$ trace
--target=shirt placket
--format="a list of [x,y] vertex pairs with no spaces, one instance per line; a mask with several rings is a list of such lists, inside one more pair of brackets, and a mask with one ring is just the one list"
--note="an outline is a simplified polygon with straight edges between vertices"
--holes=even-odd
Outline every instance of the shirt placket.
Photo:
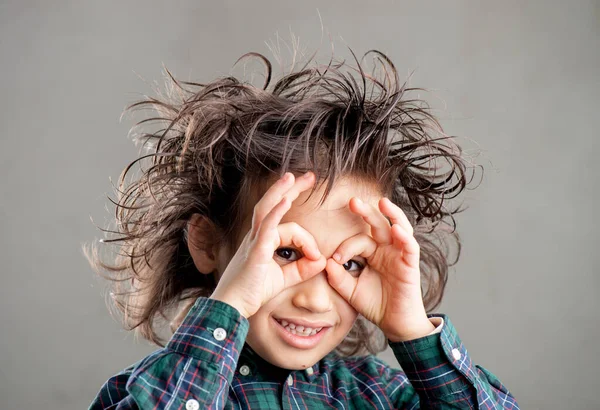
[[305,402],[308,398],[307,396],[302,394],[304,389],[302,388],[298,388],[298,383],[312,383],[315,378],[314,369],[315,365],[304,370],[291,371],[284,383],[282,390],[281,404],[284,409],[304,409],[309,403]]

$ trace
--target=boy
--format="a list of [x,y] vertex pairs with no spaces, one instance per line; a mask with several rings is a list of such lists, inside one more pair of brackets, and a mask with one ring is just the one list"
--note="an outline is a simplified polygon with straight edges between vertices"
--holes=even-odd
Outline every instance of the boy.
[[[440,303],[450,264],[447,244],[459,236],[449,226],[457,209],[447,209],[445,200],[456,196],[466,187],[466,165],[461,153],[420,100],[406,98],[411,90],[400,84],[395,68],[385,55],[374,51],[384,76],[367,75],[359,64],[351,74],[344,62],[289,73],[270,87],[271,67],[267,59],[252,53],[267,66],[266,84],[261,89],[229,77],[203,85],[173,81],[182,102],[145,100],[131,107],[150,105],[162,114],[166,127],[142,136],[152,146],[151,167],[129,185],[124,182],[131,165],[122,173],[116,213],[120,237],[108,241],[121,241],[122,256],[113,264],[102,262],[98,256],[89,256],[92,264],[113,273],[115,305],[124,313],[126,324],[162,347],[155,320],[185,298],[190,302],[174,320],[174,333],[165,346],[107,381],[90,409],[164,408],[168,409],[229,408],[519,408],[510,393],[490,372],[473,364],[447,316],[425,313]],[[369,323],[377,326],[394,352],[403,370],[392,369],[371,354],[383,350]],[[450,171],[440,172],[440,159],[450,165]]]

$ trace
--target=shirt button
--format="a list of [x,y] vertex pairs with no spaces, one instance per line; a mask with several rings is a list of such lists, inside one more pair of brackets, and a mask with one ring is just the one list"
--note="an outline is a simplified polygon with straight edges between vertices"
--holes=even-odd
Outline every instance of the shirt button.
[[222,328],[216,328],[213,333],[214,338],[219,341],[221,341],[225,339],[226,337],[226,331]]
[[310,368],[306,368],[306,374],[310,376],[313,375],[314,372],[312,367],[308,367]]
[[198,410],[199,408],[199,402],[194,399],[191,399],[186,402],[186,410]]
[[293,384],[293,379],[291,375],[289,377],[288,375],[287,382],[288,386],[292,386]]
[[460,351],[458,349],[454,348],[453,350],[452,348],[452,356],[453,356],[455,360],[460,360],[462,356]]
[[250,374],[250,368],[246,365],[242,365],[240,368],[239,372],[244,376],[246,376]]

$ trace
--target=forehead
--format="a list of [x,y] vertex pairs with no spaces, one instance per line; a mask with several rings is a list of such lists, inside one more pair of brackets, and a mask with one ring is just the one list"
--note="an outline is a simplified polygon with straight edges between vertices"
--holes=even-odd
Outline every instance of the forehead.
[[382,197],[375,184],[374,184],[346,177],[338,179],[325,199],[323,199],[326,189],[327,182],[325,181],[319,183],[316,190],[311,194],[310,190],[301,193],[298,198],[294,201],[290,210],[285,216],[289,218],[320,217],[330,216],[336,218],[347,218],[356,219],[353,217],[361,218],[353,214],[348,208],[348,204],[351,198],[357,197],[366,202],[376,205],[378,200]]
[[[363,201],[377,207],[378,200],[382,198],[381,191],[376,183],[362,179],[347,177],[339,177],[322,204],[321,201],[326,190],[327,181],[320,181],[317,185],[317,189],[311,195],[311,190],[304,191],[293,203],[290,209],[282,219],[281,223],[294,222],[306,230],[314,237],[321,252],[326,255],[331,254],[346,239],[359,233],[370,233],[370,227],[361,217],[351,212],[348,206],[351,197],[358,197]],[[236,243],[240,244],[246,232],[251,228],[254,206],[266,191],[266,187],[262,187],[250,193],[251,199],[245,203],[245,217],[241,227],[236,236]],[[277,180],[273,179],[266,182],[269,186]]]
[[361,217],[351,212],[348,206],[351,197],[357,197],[365,202],[377,207],[377,202],[382,196],[375,184],[355,179],[343,178],[337,181],[323,203],[320,202],[327,186],[323,182],[311,196],[310,191],[302,193],[294,202],[291,208],[282,219],[282,223],[289,222],[295,222],[312,234],[322,252],[327,255],[333,252],[342,241],[359,233],[370,233],[370,227]]

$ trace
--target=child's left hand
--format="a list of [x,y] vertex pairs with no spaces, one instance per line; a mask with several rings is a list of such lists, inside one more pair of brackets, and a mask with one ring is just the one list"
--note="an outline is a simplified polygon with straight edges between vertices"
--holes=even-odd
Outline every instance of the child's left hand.
[[[383,198],[378,202],[379,210],[355,197],[350,200],[349,207],[352,212],[361,216],[371,227],[371,235],[359,234],[345,240],[334,253],[333,259],[328,259],[326,268],[330,285],[343,297],[363,316],[380,327],[388,339],[393,342],[410,340],[425,336],[432,332],[435,328],[427,317],[423,302],[420,284],[420,247],[413,235],[413,229],[404,212],[387,198]],[[368,261],[363,270],[354,275],[342,266],[358,255],[363,257]]]

